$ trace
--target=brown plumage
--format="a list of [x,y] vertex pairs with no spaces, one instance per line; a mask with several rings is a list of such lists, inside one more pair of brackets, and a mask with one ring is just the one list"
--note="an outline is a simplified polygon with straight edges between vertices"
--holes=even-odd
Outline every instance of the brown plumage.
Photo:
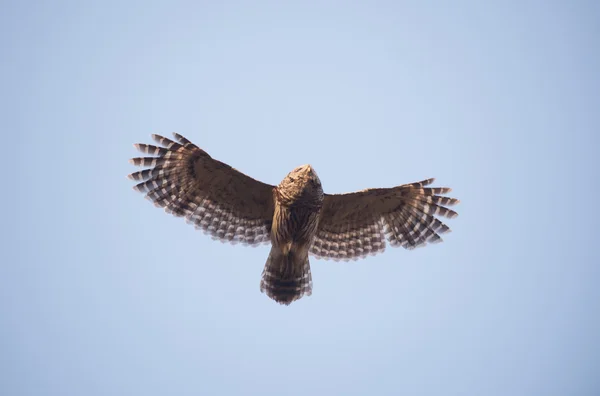
[[271,250],[263,271],[260,289],[275,301],[286,305],[312,292],[312,281],[308,253],[316,257],[346,260],[355,259],[384,251],[386,238],[394,246],[401,246],[408,249],[442,241],[440,235],[451,230],[434,216],[453,218],[457,213],[445,207],[457,204],[459,200],[439,195],[449,192],[449,188],[428,188],[434,179],[390,188],[372,189],[346,194],[324,194],[317,174],[310,165],[301,166],[289,173],[277,187],[258,181],[211,157],[204,151],[179,134],[174,134],[176,142],[158,135],[152,136],[162,147],[136,143],[135,148],[154,157],[133,158],[130,163],[149,168],[129,175],[130,179],[140,182],[133,189],[146,193],[147,198],[173,215],[185,217],[187,221],[222,241],[239,242],[252,245],[270,242]]

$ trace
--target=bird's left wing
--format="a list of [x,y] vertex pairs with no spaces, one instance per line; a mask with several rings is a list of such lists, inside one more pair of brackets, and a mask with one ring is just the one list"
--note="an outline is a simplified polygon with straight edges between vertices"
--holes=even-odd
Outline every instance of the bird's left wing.
[[212,158],[204,151],[179,134],[174,134],[177,142],[158,135],[152,135],[153,139],[163,147],[144,144],[134,145],[139,151],[154,156],[130,159],[132,164],[149,168],[129,175],[130,179],[141,182],[133,188],[144,193],[155,205],[176,216],[184,216],[186,220],[220,240],[253,244],[268,242],[274,210],[273,199],[273,186],[254,179],[240,172],[228,165]]
[[355,259],[380,252],[385,249],[385,240],[389,239],[391,246],[401,246],[408,249],[441,241],[440,234],[450,231],[449,227],[435,217],[437,215],[450,218],[457,217],[457,213],[445,207],[457,204],[459,200],[439,195],[452,191],[450,188],[437,188],[425,187],[435,180],[430,179],[419,182],[390,188],[370,189],[352,193],[331,195],[325,194],[323,206],[316,236],[309,252],[317,257],[347,260]]

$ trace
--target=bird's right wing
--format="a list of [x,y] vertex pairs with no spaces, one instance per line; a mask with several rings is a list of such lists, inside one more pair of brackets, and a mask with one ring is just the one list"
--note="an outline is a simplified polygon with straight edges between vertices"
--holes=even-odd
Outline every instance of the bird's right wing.
[[135,165],[150,168],[128,175],[130,179],[140,182],[133,189],[146,193],[146,197],[159,207],[164,207],[167,212],[177,216],[185,216],[186,220],[220,240],[253,244],[268,242],[274,210],[273,199],[273,186],[256,180],[219,161],[212,158],[204,151],[179,134],[174,134],[178,143],[158,135],[152,135],[153,139],[163,147],[144,144],[135,144],[136,149],[155,157],[134,158],[129,161]]
[[445,207],[457,204],[459,200],[439,195],[452,191],[450,188],[431,188],[426,186],[432,183],[434,178],[419,182],[390,188],[370,189],[352,193],[331,195],[325,194],[323,207],[316,236],[309,252],[317,257],[347,260],[355,259],[380,252],[385,249],[385,239],[389,239],[391,246],[401,246],[408,249],[441,241],[439,234],[449,232],[450,228],[433,216],[437,215],[450,218],[457,217],[457,213]]

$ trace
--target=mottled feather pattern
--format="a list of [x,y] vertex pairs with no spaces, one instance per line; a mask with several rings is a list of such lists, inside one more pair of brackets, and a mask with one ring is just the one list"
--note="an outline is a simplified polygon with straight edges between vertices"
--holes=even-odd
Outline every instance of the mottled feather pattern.
[[281,304],[288,305],[294,301],[312,294],[312,277],[308,258],[305,259],[300,268],[287,261],[277,256],[276,252],[271,251],[266,263],[261,277],[260,290],[265,293],[272,299]]
[[206,199],[199,203],[193,202],[189,203],[192,210],[186,217],[186,222],[194,224],[195,227],[202,230],[214,238],[224,242],[239,243],[254,245],[270,242],[269,232],[263,221],[259,220],[248,220],[237,217],[229,210],[224,210],[216,203]]
[[[163,207],[165,211],[179,217],[185,217],[187,222],[204,231],[215,239],[234,243],[238,242],[253,245],[269,242],[270,220],[244,217],[235,205],[224,200],[211,199],[209,186],[203,186],[203,180],[216,184],[214,174],[196,175],[197,163],[200,157],[211,158],[205,152],[180,135],[174,134],[178,142],[173,141],[160,135],[152,135],[153,139],[163,147],[144,144],[134,145],[140,152],[157,157],[134,158],[130,160],[131,164],[151,168],[129,174],[129,178],[139,182],[133,189],[146,194],[146,198],[153,202],[158,207]],[[221,196],[216,193],[216,198]]]
[[303,165],[291,171],[277,187],[258,181],[211,157],[203,150],[179,134],[174,134],[175,141],[158,135],[151,135],[158,145],[136,144],[136,148],[147,156],[130,159],[131,164],[147,168],[130,174],[129,178],[137,182],[133,189],[141,192],[156,206],[177,217],[184,217],[187,222],[222,242],[250,244],[271,243],[271,250],[262,274],[260,290],[279,303],[287,305],[312,292],[312,278],[308,254],[321,258],[339,260],[353,260],[385,251],[387,239],[391,246],[409,249],[443,241],[441,236],[451,230],[437,217],[454,218],[458,214],[449,207],[460,202],[456,199],[445,196],[452,189],[443,187],[430,187],[434,178],[390,188],[377,188],[342,194],[324,194],[320,180],[311,165]]
[[395,211],[383,215],[384,231],[391,246],[400,246],[404,248],[411,249],[424,246],[428,243],[437,243],[442,241],[440,235],[450,231],[449,227],[433,216],[437,215],[449,218],[456,217],[457,213],[443,206],[449,206],[458,203],[457,199],[435,195],[451,192],[450,188],[430,188],[424,187],[432,183],[435,179],[429,179],[424,181],[403,186],[400,186],[400,194],[404,199]]
[[[385,240],[387,239],[393,247],[399,246],[410,249],[442,241],[440,235],[450,231],[449,227],[433,216],[452,218],[458,214],[444,206],[456,205],[459,200],[438,195],[450,192],[451,188],[435,188],[425,187],[433,183],[434,179],[429,179],[418,182],[404,185],[391,189],[383,189],[363,190],[363,195],[355,194],[356,198],[348,202],[335,202],[337,196],[345,198],[345,194],[328,196],[329,200],[338,204],[335,208],[341,212],[355,213],[353,217],[344,218],[344,220],[329,221],[326,215],[322,220],[310,252],[317,257],[341,260],[358,259],[370,254],[376,254],[385,250]],[[369,202],[361,205],[361,201]],[[355,208],[347,206],[355,204]],[[365,212],[372,215],[364,215]]]
[[378,220],[374,220],[372,224],[364,226],[360,228],[353,228],[355,225],[349,223],[342,232],[332,232],[321,230],[318,232],[312,245],[310,251],[313,255],[326,259],[343,260],[353,259],[354,260],[385,251],[385,238]]

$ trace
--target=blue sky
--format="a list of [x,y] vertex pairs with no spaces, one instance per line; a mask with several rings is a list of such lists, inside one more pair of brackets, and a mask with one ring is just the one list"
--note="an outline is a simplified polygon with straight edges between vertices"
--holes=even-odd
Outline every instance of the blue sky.
[[[600,5],[592,1],[382,2],[8,2],[3,3],[0,24],[4,192],[0,198],[5,209],[0,270],[0,395],[262,394],[314,395],[597,395],[600,391],[600,303],[597,215],[600,84]],[[131,190],[129,158],[137,155],[131,144],[149,141],[151,133],[168,135],[176,130],[221,160],[262,181],[277,184],[293,167],[311,162],[329,193],[339,193],[371,187],[389,187],[436,176],[438,185],[452,187],[461,204],[444,243],[412,251],[388,248],[385,254],[350,263],[312,259],[313,295],[284,308],[259,292],[260,276],[269,248],[222,245],[158,209]]]

